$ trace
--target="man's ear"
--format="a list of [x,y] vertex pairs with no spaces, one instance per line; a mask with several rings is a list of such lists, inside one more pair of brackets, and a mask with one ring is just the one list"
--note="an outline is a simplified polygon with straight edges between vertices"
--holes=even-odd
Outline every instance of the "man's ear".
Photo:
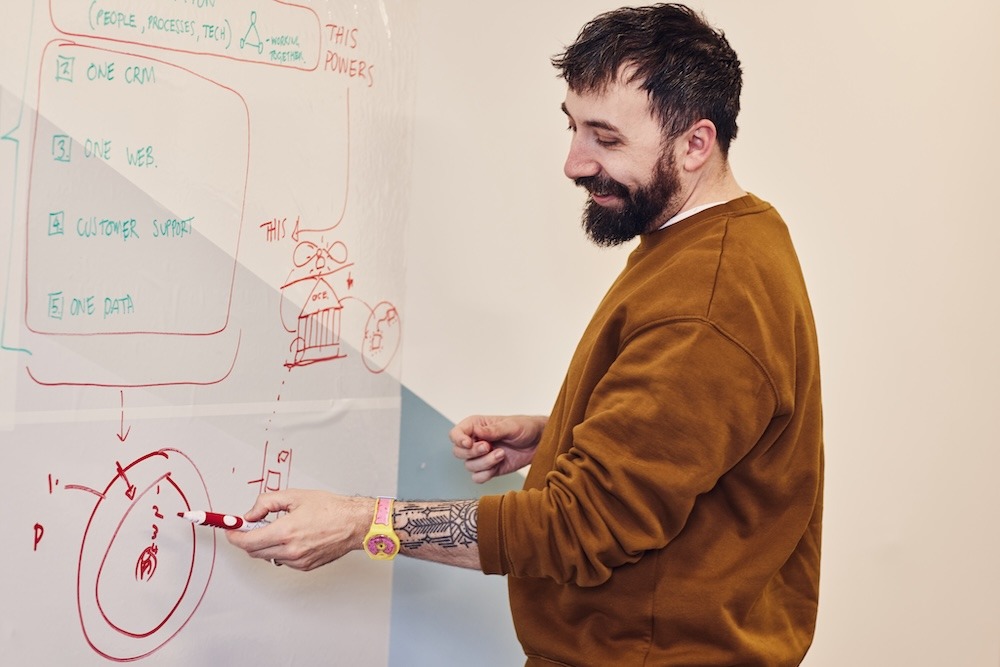
[[717,131],[713,122],[707,119],[701,119],[693,124],[681,137],[681,145],[682,153],[680,163],[682,169],[691,172],[699,171],[714,153],[717,143]]

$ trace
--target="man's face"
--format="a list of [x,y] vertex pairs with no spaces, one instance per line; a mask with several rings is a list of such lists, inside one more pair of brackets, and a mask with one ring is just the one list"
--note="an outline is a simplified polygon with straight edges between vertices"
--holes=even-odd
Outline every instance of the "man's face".
[[662,128],[650,111],[646,93],[636,85],[614,84],[601,94],[579,94],[569,90],[563,107],[574,135],[564,169],[565,175],[591,194],[582,221],[589,238],[599,245],[611,246],[623,243],[642,233],[654,230],[680,209],[682,187],[672,143],[664,150]]

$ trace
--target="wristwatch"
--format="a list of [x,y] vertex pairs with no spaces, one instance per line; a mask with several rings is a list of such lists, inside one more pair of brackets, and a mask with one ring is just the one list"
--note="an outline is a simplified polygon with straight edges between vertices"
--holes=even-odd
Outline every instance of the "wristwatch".
[[393,505],[395,498],[391,497],[378,497],[371,526],[363,541],[362,547],[372,560],[392,560],[399,551],[400,541],[393,528]]

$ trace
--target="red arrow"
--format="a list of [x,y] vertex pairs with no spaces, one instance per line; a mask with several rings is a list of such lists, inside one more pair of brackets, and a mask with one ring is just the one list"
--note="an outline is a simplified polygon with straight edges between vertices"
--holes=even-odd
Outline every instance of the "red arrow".
[[120,403],[121,411],[120,424],[120,428],[117,436],[120,441],[124,442],[128,436],[130,432],[131,427],[130,425],[126,431],[124,428],[124,405],[123,390],[120,390]]
[[126,484],[125,496],[130,500],[134,500],[137,488],[129,482],[125,473],[125,471],[121,466],[120,462],[116,461],[116,467],[118,475]]

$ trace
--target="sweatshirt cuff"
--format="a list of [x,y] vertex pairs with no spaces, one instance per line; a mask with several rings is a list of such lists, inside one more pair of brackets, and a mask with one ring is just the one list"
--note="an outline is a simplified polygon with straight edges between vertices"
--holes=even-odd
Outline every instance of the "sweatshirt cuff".
[[479,498],[477,519],[478,541],[481,569],[486,574],[506,574],[505,567],[506,563],[502,555],[503,551],[502,521],[501,516],[503,500],[503,495],[492,495]]

